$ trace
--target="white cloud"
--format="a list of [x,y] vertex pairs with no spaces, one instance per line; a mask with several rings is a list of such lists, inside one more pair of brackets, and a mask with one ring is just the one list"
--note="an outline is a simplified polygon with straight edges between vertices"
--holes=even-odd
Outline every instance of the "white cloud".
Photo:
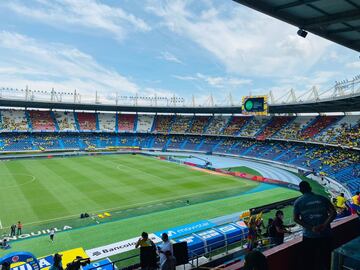
[[[119,7],[115,7],[100,3],[95,0],[35,0],[31,1],[9,1],[0,5],[4,6],[16,13],[22,16],[29,17],[39,21],[42,23],[49,24],[55,27],[63,28],[67,27],[70,31],[78,30],[78,27],[90,29],[96,29],[105,31],[113,35],[116,39],[121,40],[124,38],[129,29],[141,31],[149,31],[151,28],[146,22],[132,14],[128,13]],[[71,26],[77,26],[75,28]]]
[[231,89],[242,86],[243,85],[248,85],[252,83],[252,80],[248,79],[241,79],[234,77],[217,76],[213,76],[205,75],[201,73],[197,73],[196,75],[192,76],[185,76],[173,75],[174,78],[185,81],[196,81],[206,83],[209,87],[218,88],[227,88]]
[[107,68],[98,63],[93,57],[78,50],[78,49],[60,44],[47,44],[17,33],[1,31],[0,34],[0,76],[1,86],[19,88],[24,88],[26,84],[33,89],[42,90],[48,90],[54,87],[56,90],[70,90],[77,89],[85,93],[94,93],[95,91],[108,92],[121,92],[125,94],[138,92],[139,88],[136,84],[116,71]]
[[360,61],[356,61],[354,62],[353,62],[346,64],[346,66],[347,68],[360,70]]
[[[287,24],[246,8],[238,4],[219,1],[206,1],[208,7],[200,12],[194,12],[191,7],[199,3],[193,0],[184,1],[180,0],[164,1],[148,0],[147,10],[161,18],[163,24],[171,31],[184,37],[188,38],[215,56],[225,67],[228,72],[246,75],[285,77],[309,70],[321,58],[330,42],[310,34],[304,39],[296,35],[296,28]],[[233,5],[229,7],[224,8],[224,5]],[[214,7],[212,3],[217,3]]]
[[176,56],[169,52],[165,51],[166,52],[162,52],[160,58],[161,59],[171,62],[178,63],[178,64],[182,64],[182,61],[177,58]]

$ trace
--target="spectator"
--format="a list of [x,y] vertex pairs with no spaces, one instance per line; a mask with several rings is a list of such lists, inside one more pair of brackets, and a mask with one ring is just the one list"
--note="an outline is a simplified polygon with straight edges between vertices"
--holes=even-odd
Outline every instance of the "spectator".
[[170,251],[171,255],[173,252],[172,245],[168,237],[168,235],[167,233],[163,233],[162,236],[162,241],[163,241],[158,247],[158,251],[160,258],[160,268],[164,262],[165,262],[166,258],[165,252]]
[[256,216],[250,216],[249,220],[247,225],[249,230],[248,235],[248,250],[250,251],[257,247],[257,240],[258,236],[256,220]]
[[3,270],[10,270],[10,263],[9,262],[6,262],[2,263],[2,264],[0,269]]
[[268,266],[266,257],[259,251],[255,250],[248,253],[245,257],[245,263],[243,268],[241,269],[246,270],[268,270]]
[[16,235],[16,224],[12,224],[11,226],[11,230],[10,235],[11,237]]
[[301,257],[304,261],[306,265],[305,269],[309,270],[314,269],[315,270],[329,269],[332,247],[331,229],[330,224],[336,217],[336,212],[334,207],[328,199],[320,195],[314,194],[309,183],[303,180],[299,185],[300,191],[303,195],[294,202],[294,221],[303,227],[303,253]]
[[344,196],[344,193],[340,193],[340,194],[341,195],[337,196],[336,201],[336,207],[341,208],[339,209],[344,209],[346,207],[345,204],[346,200]]
[[50,268],[49,270],[63,270],[62,261],[62,255],[58,253],[55,253],[53,257],[53,263]]
[[143,232],[141,235],[141,238],[139,238],[135,246],[135,248],[142,247],[148,247],[153,246],[155,245],[152,240],[151,241],[148,237],[148,233],[147,232]]
[[284,241],[284,237],[285,233],[291,233],[290,231],[285,228],[288,227],[284,225],[283,221],[284,215],[283,211],[279,210],[276,213],[274,221],[272,227],[273,225],[272,235],[270,235],[272,239],[272,244],[279,245],[283,243]]
[[176,259],[169,250],[165,252],[165,260],[162,265],[161,263],[160,265],[160,269],[163,270],[175,270],[176,268]]
[[22,234],[22,230],[23,226],[20,221],[18,221],[17,226],[17,235],[21,235]]

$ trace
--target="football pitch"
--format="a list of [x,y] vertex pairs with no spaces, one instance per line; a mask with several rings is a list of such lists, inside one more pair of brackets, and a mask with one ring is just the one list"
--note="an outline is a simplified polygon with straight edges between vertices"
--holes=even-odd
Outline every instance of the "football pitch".
[[[40,159],[36,158],[0,162],[0,182],[1,186],[0,207],[0,219],[3,233],[7,232],[10,225],[20,220],[24,225],[24,233],[64,225],[71,225],[75,230],[58,233],[55,245],[49,245],[46,236],[19,240],[12,243],[13,250],[30,250],[38,256],[46,255],[56,251],[78,247],[90,248],[133,237],[145,230],[150,232],[197,221],[201,219],[209,219],[297,196],[298,192],[274,186],[262,190],[259,183],[243,179],[196,170],[186,166],[159,160],[153,157],[138,155],[98,155],[90,156]],[[79,220],[80,213],[90,213],[94,218]],[[110,218],[99,219],[97,215],[106,212],[111,214]]]

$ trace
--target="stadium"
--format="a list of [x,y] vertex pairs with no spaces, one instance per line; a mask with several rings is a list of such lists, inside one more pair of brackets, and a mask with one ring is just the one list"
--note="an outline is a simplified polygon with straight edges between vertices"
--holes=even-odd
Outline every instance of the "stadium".
[[[64,267],[79,255],[92,261],[82,269],[132,269],[143,268],[146,260],[135,246],[141,232],[146,231],[154,245],[161,245],[163,233],[167,233],[173,245],[177,263],[181,268],[242,269],[245,255],[250,251],[249,242],[266,255],[270,269],[293,269],[303,263],[296,257],[301,248],[302,227],[293,220],[294,202],[302,195],[298,185],[303,181],[309,182],[313,191],[331,200],[343,196],[347,202],[342,208],[334,201],[337,213],[332,225],[335,241],[334,248],[359,245],[359,205],[352,200],[360,189],[360,78],[356,76],[350,80],[338,82],[323,94],[314,89],[304,93],[313,97],[301,100],[291,91],[287,100],[278,102],[268,93],[243,96],[241,104],[195,106],[183,103],[183,99],[174,96],[167,98],[135,96],[100,100],[99,96],[88,98],[76,91],[72,92],[6,88],[0,88],[0,228],[2,244],[0,251],[0,263],[10,259],[11,270],[49,269],[53,262],[54,253],[62,253]],[[279,209],[283,212],[285,224],[292,224],[282,244],[278,246],[271,242],[268,236],[262,236],[251,242],[251,219],[261,221],[263,234],[267,222]],[[273,1],[257,5],[248,1],[235,1],[299,27],[303,13],[295,9],[307,1],[285,1],[280,8],[289,12],[272,14]],[[308,26],[300,28],[355,50],[360,51],[345,30],[324,29],[324,16],[312,18]],[[359,269],[360,261],[346,252],[342,254],[333,252],[332,269]],[[344,12],[338,18],[333,6],[326,25],[348,22]],[[52,231],[56,241],[48,241]],[[359,16],[358,8],[350,14]]]

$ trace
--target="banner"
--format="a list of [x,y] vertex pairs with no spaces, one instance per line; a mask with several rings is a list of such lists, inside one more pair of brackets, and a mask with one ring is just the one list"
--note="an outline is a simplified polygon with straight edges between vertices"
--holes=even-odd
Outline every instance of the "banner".
[[159,232],[155,232],[155,235],[161,237],[162,233],[167,233],[169,237],[174,238],[180,237],[186,235],[203,230],[216,226],[216,224],[206,220],[202,220],[202,221],[197,222],[180,226],[165,230]]
[[[136,237],[134,238],[118,242],[104,246],[86,250],[87,255],[89,256],[91,260],[97,260],[105,258],[111,256],[129,251],[135,249],[135,246],[139,238],[140,237]],[[161,238],[154,234],[149,234],[149,239],[151,239],[154,243],[158,243],[162,241]]]
[[[67,264],[73,261],[76,257],[76,256],[80,256],[84,258],[88,257],[83,248],[78,248],[74,249],[60,252],[58,253],[63,255],[62,259],[62,263],[65,270]],[[49,256],[40,257],[38,258],[38,262],[41,270],[48,270],[53,263],[53,255],[47,255]],[[11,270],[31,270],[32,266],[28,263],[18,263],[16,264],[12,264]]]

